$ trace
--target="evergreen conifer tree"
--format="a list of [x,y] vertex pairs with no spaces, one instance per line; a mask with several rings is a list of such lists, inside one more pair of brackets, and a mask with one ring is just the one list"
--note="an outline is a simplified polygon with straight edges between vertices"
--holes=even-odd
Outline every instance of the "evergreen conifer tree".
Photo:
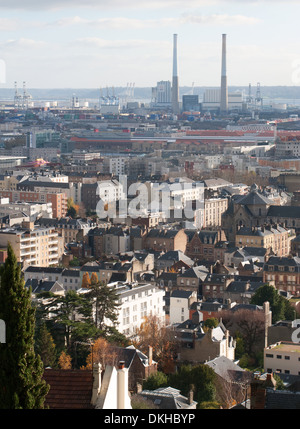
[[34,344],[35,316],[35,311],[31,304],[31,291],[26,289],[16,257],[10,244],[8,246],[8,255],[6,260],[0,271],[0,319],[4,320],[6,328],[6,343],[0,344],[0,409],[40,409],[44,408],[45,397],[49,389],[46,383],[43,379],[43,364],[39,355],[35,355]]

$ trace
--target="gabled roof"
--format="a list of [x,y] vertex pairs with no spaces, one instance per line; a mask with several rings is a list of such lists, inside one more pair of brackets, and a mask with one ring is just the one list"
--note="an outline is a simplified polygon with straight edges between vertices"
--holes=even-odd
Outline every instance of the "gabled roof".
[[191,297],[189,296],[192,296],[194,292],[193,291],[179,290],[175,290],[171,292],[171,298],[180,298],[187,299]]
[[228,381],[242,383],[248,383],[252,380],[253,376],[251,372],[247,371],[240,367],[231,360],[224,356],[219,356],[212,360],[205,363],[205,364],[213,369],[215,373],[224,379]]
[[91,370],[63,370],[45,369],[43,378],[50,387],[50,389],[46,397],[45,406],[51,409],[89,409],[93,408],[91,405],[93,382],[93,375]]
[[179,277],[195,278],[203,280],[205,279],[208,273],[208,269],[206,267],[202,266],[195,266],[197,267],[192,267],[186,270],[181,274],[180,273]]
[[173,238],[177,235],[179,231],[178,230],[170,229],[165,230],[163,229],[153,229],[155,228],[149,230],[147,234],[147,237],[168,238]]
[[182,261],[186,263],[190,266],[193,265],[194,262],[187,256],[182,252],[179,250],[175,250],[173,251],[169,251],[159,256],[158,260],[161,261],[174,261],[174,262],[178,261]]
[[230,283],[226,289],[226,292],[237,293],[243,293],[247,291],[249,293],[253,293],[261,286],[265,284],[264,282],[258,283],[260,282],[251,283],[247,281],[234,281]]
[[270,205],[273,203],[269,199],[260,194],[256,191],[252,191],[248,194],[239,199],[238,199],[237,203],[240,205]]
[[187,398],[180,394],[180,391],[171,387],[163,387],[152,391],[148,390],[144,390],[138,394],[151,401],[159,408],[162,409],[183,409],[194,408],[198,404],[194,401],[190,405]]
[[277,206],[273,205],[269,207],[267,214],[268,217],[272,217],[277,218],[275,217],[281,218],[279,217],[286,218],[294,218],[299,219],[300,217],[300,206]]
[[300,410],[300,392],[293,392],[285,390],[280,390],[266,389],[266,394],[265,409],[286,409],[284,410],[292,409],[296,409]]
[[31,287],[32,291],[32,293],[37,294],[44,292],[51,292],[64,291],[64,287],[59,283],[56,281],[45,281],[34,279],[28,279],[25,284],[25,287]]
[[26,273],[46,273],[61,274],[64,270],[64,268],[58,267],[48,267],[32,266],[28,266],[25,270]]

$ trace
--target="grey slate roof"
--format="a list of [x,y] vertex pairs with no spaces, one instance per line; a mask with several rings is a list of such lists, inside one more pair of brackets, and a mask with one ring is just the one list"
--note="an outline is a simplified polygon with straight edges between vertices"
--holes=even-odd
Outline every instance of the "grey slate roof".
[[279,217],[286,218],[295,218],[299,219],[300,217],[300,206],[278,206],[272,205],[274,206],[270,206],[267,212],[267,216],[277,218],[275,217],[281,218]]
[[244,196],[237,201],[239,205],[271,205],[272,203],[269,199],[260,194],[256,191],[251,191],[250,193],[245,196]]
[[294,392],[278,390],[266,389],[266,396],[265,409],[284,409],[286,410],[291,409],[300,409],[300,392]]
[[188,299],[193,293],[193,291],[179,290],[174,290],[171,294],[171,298],[183,298]]
[[180,391],[171,387],[163,387],[157,389],[153,391],[147,390],[143,390],[139,395],[143,396],[144,398],[152,401],[158,408],[163,409],[186,409],[191,408],[197,406],[195,401],[190,405],[187,398],[180,394]]

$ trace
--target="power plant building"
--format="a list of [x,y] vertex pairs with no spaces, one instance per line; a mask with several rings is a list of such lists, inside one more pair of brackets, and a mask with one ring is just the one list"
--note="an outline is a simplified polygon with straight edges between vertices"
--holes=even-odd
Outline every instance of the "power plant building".
[[162,108],[171,108],[172,90],[170,81],[159,81],[161,82],[157,82],[157,86],[153,88],[152,89],[152,99],[153,107]]
[[[202,106],[202,110],[217,111],[221,110],[221,89],[208,89],[204,92]],[[235,92],[231,93],[228,93],[228,97],[227,108],[228,111],[237,110],[242,110],[244,105],[243,94],[240,92]]]

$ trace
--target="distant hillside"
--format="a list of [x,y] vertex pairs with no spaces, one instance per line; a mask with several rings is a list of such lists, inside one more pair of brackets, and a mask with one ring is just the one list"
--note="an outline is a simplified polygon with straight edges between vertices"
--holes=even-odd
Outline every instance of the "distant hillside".
[[[28,88],[27,90],[35,100],[70,100],[74,94],[81,99],[98,99],[100,95],[100,89],[69,88],[63,89],[48,89],[44,88],[38,89],[32,89]],[[296,99],[300,100],[300,86],[262,86],[260,87],[262,97],[273,99],[287,99],[291,100]],[[134,99],[150,100],[152,93],[152,87],[136,87],[134,90]],[[186,87],[180,87],[180,96],[193,93],[202,99],[203,94],[205,90],[212,87],[193,87],[195,88],[184,86]],[[13,100],[14,96],[14,88],[0,88],[0,100]],[[248,86],[229,86],[229,92],[242,91],[247,95],[248,93]],[[126,87],[114,87],[114,93],[121,98],[126,98]],[[252,96],[255,96],[256,92],[256,87],[252,85]],[[112,95],[112,89],[108,88],[109,95]],[[106,89],[104,89],[102,94],[106,95]],[[18,91],[22,92],[21,87]]]

